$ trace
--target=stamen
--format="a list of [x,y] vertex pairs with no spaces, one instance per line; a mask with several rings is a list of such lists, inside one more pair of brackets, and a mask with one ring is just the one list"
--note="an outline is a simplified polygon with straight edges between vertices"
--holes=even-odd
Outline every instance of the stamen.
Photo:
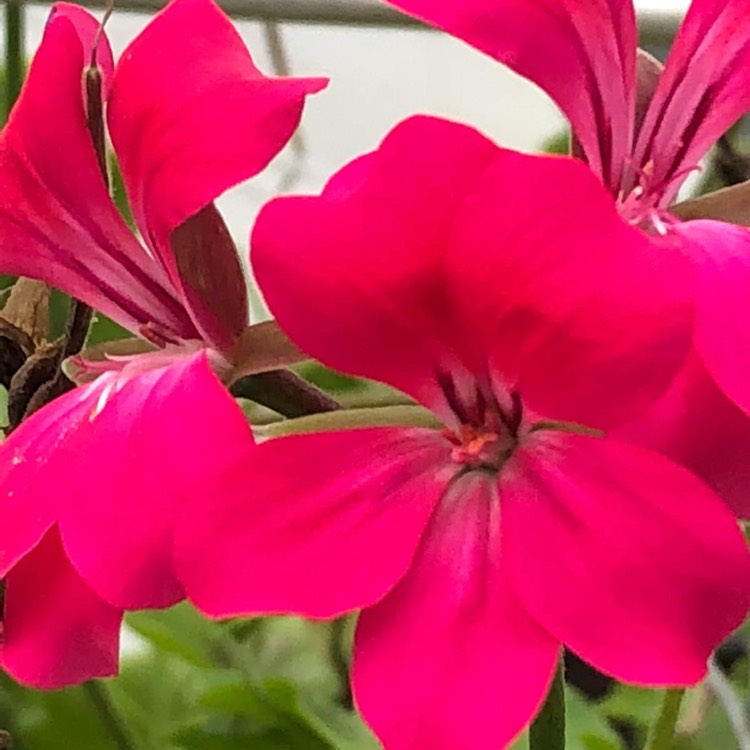
[[139,329],[139,334],[145,339],[159,348],[165,348],[170,342],[165,338],[155,329],[153,324],[149,322],[143,325]]
[[89,416],[89,421],[92,422],[99,416],[105,407],[110,396],[115,389],[116,384],[116,380],[108,383],[101,392],[97,401]]
[[652,232],[662,236],[668,234],[670,227],[675,221],[669,212],[661,206],[673,186],[684,179],[690,173],[701,168],[698,164],[679,170],[669,177],[654,181],[654,164],[652,160],[643,166],[629,164],[638,177],[638,184],[627,193],[621,191],[617,199],[620,214],[625,221],[647,232]]

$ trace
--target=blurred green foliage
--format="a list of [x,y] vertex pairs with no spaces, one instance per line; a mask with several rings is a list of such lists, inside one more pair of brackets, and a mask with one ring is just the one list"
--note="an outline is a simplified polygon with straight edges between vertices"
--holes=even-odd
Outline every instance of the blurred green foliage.
[[[186,603],[165,611],[133,613],[127,616],[128,634],[119,677],[99,682],[131,737],[132,750],[365,750],[377,750],[379,744],[355,713],[340,703],[342,677],[331,664],[330,649],[335,630],[328,623],[308,622],[295,618],[240,619],[221,623],[209,622]],[[15,750],[125,750],[112,739],[111,726],[87,686],[52,692],[35,691],[18,686],[5,676],[0,677],[0,725],[13,733]],[[660,705],[660,692],[618,685],[609,697],[598,703],[589,702],[572,687],[567,690],[567,750],[639,750]],[[720,703],[712,701],[703,712],[694,732],[678,735],[672,750],[732,750],[737,747]],[[739,695],[746,698],[747,666],[743,660],[734,670],[733,684]],[[637,744],[627,746],[614,729],[613,721],[632,725]],[[688,692],[683,714],[694,714],[703,697],[700,688]],[[523,736],[511,750],[527,750],[529,744]]]
[[[240,748],[262,750],[376,750],[378,743],[354,713],[337,703],[341,679],[329,662],[331,626],[288,618],[210,623],[185,603],[167,611],[135,613],[128,617],[130,633],[120,676],[103,684],[116,710],[132,736],[133,747],[142,750],[231,750]],[[29,750],[57,750],[70,747],[79,750],[117,750],[106,721],[85,687],[50,692],[36,691],[18,686],[5,676],[0,679],[0,724],[14,735],[14,747]]]

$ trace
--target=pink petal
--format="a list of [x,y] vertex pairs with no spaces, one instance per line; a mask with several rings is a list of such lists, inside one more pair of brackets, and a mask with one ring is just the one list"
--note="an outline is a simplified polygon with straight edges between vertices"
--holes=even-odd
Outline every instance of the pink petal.
[[251,238],[253,268],[266,300],[282,327],[302,349],[336,369],[385,381],[430,405],[439,399],[434,370],[443,357],[446,313],[442,290],[441,263],[444,242],[457,208],[483,171],[503,152],[473,129],[423,116],[398,125],[374,154],[355,160],[334,177],[320,198],[279,198],[262,209]]
[[[298,126],[306,96],[324,88],[325,79],[267,78],[256,68],[238,32],[212,0],[173,0],[126,49],[116,69],[108,114],[111,136],[119,159],[135,219],[176,285],[182,284],[167,240],[172,231],[231,187],[259,173],[282,148]],[[211,274],[237,261],[220,242],[203,261],[204,273]]]
[[642,416],[617,431],[617,437],[656,451],[681,464],[697,475],[722,497],[739,518],[750,518],[750,462],[747,455],[750,450],[750,417],[734,405],[718,388],[697,355],[693,355],[665,396]]
[[295,613],[310,617],[332,617],[381,600],[407,570],[428,517],[455,471],[450,464],[450,443],[431,430],[387,428],[292,436],[273,440],[247,451],[221,478],[207,486],[202,497],[196,496],[183,514],[176,540],[177,568],[190,600],[211,616],[232,616],[242,614]]
[[552,97],[568,117],[594,171],[614,190],[618,188],[621,173],[631,146],[634,111],[636,28],[632,2],[628,0],[454,0],[387,0],[393,5],[463,40],[536,83]]
[[750,369],[750,332],[746,324],[750,310],[750,230],[716,221],[692,221],[675,226],[673,230],[682,242],[684,251],[694,261],[700,272],[699,306],[696,324],[696,347],[712,377],[728,397],[744,411],[750,413],[750,379],[746,376]]
[[361,713],[388,750],[475,750],[479,748],[504,748],[532,718],[543,699],[558,657],[559,643],[534,621],[520,603],[501,558],[500,508],[493,478],[474,472],[456,481],[430,522],[409,573],[383,601],[361,614],[356,633],[353,673],[354,694]]
[[517,390],[531,409],[547,417],[606,427],[631,418],[664,393],[683,364],[691,346],[694,304],[694,268],[680,251],[659,247],[657,253],[648,237],[621,221],[610,198],[587,167],[571,159],[531,157],[504,150],[494,165],[486,170],[458,212],[446,252],[456,342],[475,373],[489,360],[504,386]]
[[172,544],[176,519],[184,504],[231,460],[253,442],[244,415],[210,369],[203,353],[166,367],[148,371],[118,386],[115,378],[100,377],[88,402],[95,410],[68,441],[68,465],[48,474],[48,481],[54,481],[61,510],[60,530],[66,550],[78,571],[103,598],[126,609],[169,606],[184,597],[174,569]]
[[[0,578],[4,577],[40,540],[48,530],[58,519],[60,514],[58,473],[65,470],[70,459],[69,438],[87,418],[96,401],[96,396],[87,399],[85,388],[72,391],[55,400],[20,425],[9,438],[0,443],[0,484],[2,501],[0,505]],[[83,476],[87,476],[89,470],[85,468]],[[80,478],[76,478],[76,487],[80,482]]]
[[618,679],[647,685],[692,684],[702,678],[710,652],[743,620],[750,601],[750,555],[734,517],[718,497],[689,472],[657,454],[624,443],[569,434],[537,433],[505,466],[500,476],[507,549],[516,586],[525,606],[546,628],[585,660]]
[[51,530],[34,550],[16,565],[7,576],[3,620],[3,639],[0,648],[0,666],[18,681],[35,688],[54,689],[82,682],[92,678],[112,675],[117,672],[119,635],[122,612],[99,598],[76,573],[66,558],[57,530]]
[[548,416],[606,425],[626,418],[666,390],[690,348],[694,296],[691,264],[679,252],[655,252],[646,236],[621,222],[610,197],[587,168],[571,159],[527,156],[499,149],[468,127],[425,117],[412,119],[395,128],[376,153],[345,168],[320,198],[284,198],[271,202],[260,215],[252,239],[252,259],[257,278],[270,307],[282,327],[301,348],[334,368],[387,382],[440,412],[437,373],[459,369],[456,360],[474,374],[486,371],[489,358],[508,387],[518,387],[531,407]]
[[243,415],[210,370],[203,354],[167,367],[150,370],[129,379],[114,371],[57,399],[27,420],[0,446],[0,482],[6,498],[0,507],[0,573],[9,570],[39,539],[54,521],[59,519],[64,546],[76,569],[100,596],[123,608],[166,606],[182,598],[183,592],[173,570],[172,541],[176,513],[199,482],[219,469],[252,440]]
[[86,124],[82,79],[83,67],[88,64],[79,34],[82,25],[79,13],[75,24],[65,13],[55,12],[48,24],[20,98],[0,139],[0,234],[3,239],[0,269],[3,273],[19,274],[41,279],[85,301],[135,332],[146,322],[155,322],[166,336],[191,338],[195,329],[174,296],[163,272],[146,254],[122,220],[108,194]]
[[[747,23],[750,7],[749,0],[693,0],[686,18],[674,43],[637,141],[635,163],[642,166],[652,162],[654,179],[668,181],[685,168],[694,167],[709,148],[732,124],[750,109],[750,28]],[[674,197],[682,179],[672,180],[664,202],[665,206]]]

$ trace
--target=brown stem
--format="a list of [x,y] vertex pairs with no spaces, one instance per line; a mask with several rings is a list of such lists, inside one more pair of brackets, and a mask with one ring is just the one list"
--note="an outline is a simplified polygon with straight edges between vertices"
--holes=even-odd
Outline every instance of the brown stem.
[[84,75],[85,81],[87,116],[88,129],[92,139],[100,170],[107,185],[109,181],[107,165],[106,142],[103,106],[102,83],[102,76],[99,68],[92,65],[85,69]]
[[234,396],[248,399],[269,408],[287,418],[294,418],[341,409],[341,404],[330,396],[289,370],[274,370],[268,372],[247,376],[234,382],[230,389]]

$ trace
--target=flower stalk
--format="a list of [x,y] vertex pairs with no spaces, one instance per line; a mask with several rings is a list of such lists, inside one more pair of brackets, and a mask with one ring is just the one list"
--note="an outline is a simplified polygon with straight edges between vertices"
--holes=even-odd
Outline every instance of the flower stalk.
[[665,691],[660,711],[650,733],[645,750],[668,750],[672,748],[673,740],[683,698],[685,694],[685,688],[673,688]]
[[231,391],[234,396],[252,400],[290,419],[337,410],[341,407],[338,402],[291,371],[285,370],[275,370],[244,377],[232,384]]
[[115,745],[121,750],[137,750],[137,745],[115,705],[105,684],[95,679],[81,684],[83,689],[102,721],[106,726]]

